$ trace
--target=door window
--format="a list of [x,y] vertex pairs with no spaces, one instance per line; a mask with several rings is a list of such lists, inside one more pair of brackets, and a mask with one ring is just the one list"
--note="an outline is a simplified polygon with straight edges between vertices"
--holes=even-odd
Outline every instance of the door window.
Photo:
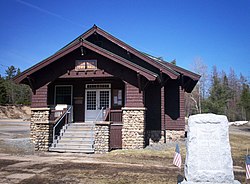
[[100,91],[100,98],[99,102],[100,100],[100,104],[99,108],[101,109],[102,108],[107,109],[105,108],[109,108],[110,101],[109,96],[110,98],[110,91]]
[[96,91],[87,91],[87,110],[96,110]]

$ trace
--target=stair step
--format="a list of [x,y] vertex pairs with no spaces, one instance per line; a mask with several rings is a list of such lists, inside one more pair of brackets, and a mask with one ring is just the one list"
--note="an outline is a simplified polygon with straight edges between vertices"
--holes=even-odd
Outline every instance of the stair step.
[[69,144],[72,143],[78,144],[76,143],[82,144],[80,143],[92,144],[94,140],[95,139],[83,139],[83,138],[79,140],[80,139],[74,140],[76,139],[65,139],[61,138],[63,139],[57,140],[61,143]]
[[58,144],[53,147],[57,148],[72,149],[92,149],[93,147],[93,145],[91,144],[75,144],[77,145],[71,144]]
[[73,136],[69,137],[63,137],[65,136],[61,137],[58,141],[64,140],[65,141],[84,141],[82,140],[89,141],[94,140],[94,138],[92,137],[71,137]]
[[72,134],[63,134],[60,139],[67,138],[73,138],[71,139],[78,138],[87,139],[91,138],[94,139],[94,136],[92,135],[80,135],[74,134],[76,135]]
[[78,153],[94,153],[94,149],[71,149],[59,148],[55,148],[51,147],[50,146],[49,151],[62,152]]
[[76,130],[67,129],[65,130],[61,130],[61,132],[59,133],[66,134],[64,133],[75,134],[93,134],[96,132],[92,130],[90,130],[87,131],[87,130],[82,131],[84,130],[79,131],[79,130],[74,131]]
[[78,123],[74,123],[67,125],[66,125],[62,128],[60,132],[60,136],[57,139],[56,143],[51,145],[53,146],[49,148],[49,151],[64,152],[86,153],[94,153],[94,149],[93,148],[95,133],[94,129],[94,125],[93,123],[89,123],[77,122]]

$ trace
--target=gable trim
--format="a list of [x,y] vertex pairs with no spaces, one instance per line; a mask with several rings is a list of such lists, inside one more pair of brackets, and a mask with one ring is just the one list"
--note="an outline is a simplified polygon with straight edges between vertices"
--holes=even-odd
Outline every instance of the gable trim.
[[[95,27],[96,32],[101,35],[103,36],[117,45],[133,54],[143,60],[147,62],[160,70],[166,74],[172,79],[177,79],[179,77],[179,73],[176,72],[170,68],[166,66],[160,64],[154,60],[142,54],[142,53],[130,46],[106,32],[98,27]],[[86,38],[85,36],[84,39]]]

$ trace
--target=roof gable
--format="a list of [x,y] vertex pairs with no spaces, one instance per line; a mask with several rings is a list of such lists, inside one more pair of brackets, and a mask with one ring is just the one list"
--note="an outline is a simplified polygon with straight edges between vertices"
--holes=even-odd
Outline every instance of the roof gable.
[[15,81],[19,83],[23,81],[26,77],[55,61],[59,59],[69,53],[82,46],[83,46],[114,61],[127,67],[144,76],[149,80],[154,80],[159,77],[157,74],[147,69],[132,62],[125,58],[119,56],[107,50],[85,40],[92,35],[98,34],[104,37],[121,48],[132,54],[156,68],[160,73],[164,73],[172,79],[177,79],[181,74],[185,73],[194,80],[198,80],[199,76],[198,75],[186,70],[166,62],[159,61],[156,59],[144,54],[130,46],[106,32],[100,28],[94,25],[94,26],[71,42],[59,50],[54,54],[46,59],[26,70],[19,75],[14,78]]

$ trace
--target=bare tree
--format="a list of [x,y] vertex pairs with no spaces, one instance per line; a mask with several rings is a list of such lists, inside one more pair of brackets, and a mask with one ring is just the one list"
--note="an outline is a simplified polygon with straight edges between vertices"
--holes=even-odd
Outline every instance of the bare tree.
[[194,61],[191,66],[192,71],[193,71],[198,74],[202,76],[201,77],[191,94],[186,94],[186,115],[197,113],[202,113],[202,109],[201,102],[202,101],[208,96],[208,78],[207,65],[204,64],[202,58],[198,57],[194,59]]

